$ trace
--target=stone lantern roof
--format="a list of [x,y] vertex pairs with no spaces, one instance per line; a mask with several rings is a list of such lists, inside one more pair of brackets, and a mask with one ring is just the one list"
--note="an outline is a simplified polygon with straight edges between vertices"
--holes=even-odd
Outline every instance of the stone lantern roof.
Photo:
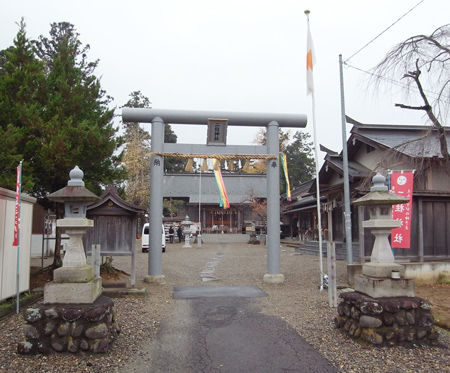
[[75,201],[80,202],[93,202],[99,200],[99,197],[85,188],[84,183],[82,179],[84,175],[83,171],[76,165],[69,173],[70,180],[68,181],[67,186],[49,195],[48,194],[48,198],[53,201],[62,203]]
[[388,189],[385,183],[386,178],[378,172],[372,179],[373,186],[371,187],[370,192],[353,202],[353,204],[357,206],[370,205],[392,205],[408,203],[409,199],[396,194]]

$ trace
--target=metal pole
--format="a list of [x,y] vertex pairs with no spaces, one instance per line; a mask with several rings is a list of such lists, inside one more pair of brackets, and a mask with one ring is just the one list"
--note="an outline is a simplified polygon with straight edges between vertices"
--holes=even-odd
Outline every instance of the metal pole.
[[272,120],[267,127],[267,153],[271,155],[276,155],[278,159],[271,159],[267,160],[267,256],[268,276],[265,277],[266,282],[274,281],[275,282],[284,282],[284,276],[280,274],[280,210],[279,169],[279,144],[278,123]]
[[315,167],[316,189],[316,196],[317,204],[316,202],[317,212],[318,231],[319,249],[320,285],[320,290],[323,291],[323,265],[322,242],[322,229],[321,218],[320,195],[319,168],[318,153],[318,143],[316,130],[315,109],[315,95],[313,90],[312,95],[312,106],[313,128],[314,145],[315,163]]
[[[162,190],[164,162],[163,157],[156,155],[152,155],[150,162],[150,178],[151,182],[150,195],[150,203],[149,242],[149,261],[148,265],[149,271],[148,273],[151,278],[162,276],[162,270],[161,261],[162,257],[161,236],[163,203],[162,205],[163,195]],[[162,152],[164,140],[164,123],[161,118],[157,117],[152,120],[151,141],[151,152]]]
[[341,113],[342,135],[343,160],[344,184],[344,204],[345,208],[344,215],[345,226],[346,248],[346,252],[347,264],[353,264],[352,245],[351,218],[350,199],[349,177],[347,148],[346,131],[345,104],[344,94],[343,73],[343,67],[342,56],[340,53],[339,58],[340,82],[341,104]]

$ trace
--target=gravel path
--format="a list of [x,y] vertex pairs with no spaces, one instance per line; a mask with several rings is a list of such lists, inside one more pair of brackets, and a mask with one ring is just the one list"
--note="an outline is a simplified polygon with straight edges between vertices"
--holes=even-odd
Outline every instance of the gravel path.
[[[283,248],[281,254],[281,269],[287,280],[281,285],[267,285],[261,280],[266,272],[266,249],[262,246],[227,244],[216,244],[204,245],[202,249],[193,248],[183,249],[180,244],[168,245],[167,252],[163,256],[163,272],[168,283],[162,286],[145,284],[140,282],[147,271],[147,254],[138,253],[137,264],[138,287],[147,287],[147,297],[114,298],[117,315],[122,331],[111,352],[101,355],[84,354],[80,355],[62,354],[53,354],[45,356],[21,356],[16,353],[17,342],[23,339],[22,329],[24,322],[19,314],[0,322],[0,372],[115,372],[132,366],[142,355],[142,343],[147,344],[155,335],[162,320],[169,317],[174,308],[172,293],[173,286],[201,285],[243,285],[258,286],[270,296],[258,299],[264,313],[282,318],[334,365],[342,372],[360,372],[364,371],[379,372],[450,372],[450,332],[440,329],[442,347],[414,348],[395,347],[387,348],[375,348],[359,344],[335,329],[332,321],[337,311],[328,307],[326,291],[318,292],[318,257],[306,255],[295,255],[293,248]],[[114,261],[114,266],[129,271],[129,258],[117,257]],[[217,281],[206,281],[199,275],[212,261],[215,266],[209,266],[211,277],[215,277]],[[345,283],[344,262],[338,262],[339,283]]]

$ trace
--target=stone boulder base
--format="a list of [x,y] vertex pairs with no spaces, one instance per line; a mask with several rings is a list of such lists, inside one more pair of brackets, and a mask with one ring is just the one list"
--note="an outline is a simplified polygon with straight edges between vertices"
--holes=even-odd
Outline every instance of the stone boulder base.
[[342,299],[337,308],[338,316],[334,319],[336,327],[342,329],[346,333],[354,338],[359,339],[374,345],[393,345],[404,344],[412,346],[417,345],[438,345],[438,333],[434,326],[434,319],[430,311],[432,306],[428,301],[418,297],[385,297],[373,298],[357,291],[339,294]]
[[23,316],[27,323],[24,328],[25,341],[18,343],[18,352],[23,354],[47,353],[52,351],[76,353],[82,351],[97,353],[107,352],[120,331],[115,319],[114,304],[110,298],[101,295],[93,304],[51,304],[39,303],[35,307],[26,309]]

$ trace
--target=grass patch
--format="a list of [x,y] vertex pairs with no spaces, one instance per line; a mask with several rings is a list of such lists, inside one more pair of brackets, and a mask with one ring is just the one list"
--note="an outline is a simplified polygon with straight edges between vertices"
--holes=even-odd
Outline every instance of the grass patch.
[[444,271],[440,273],[436,281],[437,284],[444,285],[450,285],[450,275],[448,271]]
[[[16,303],[16,297],[11,297],[7,299],[0,303],[0,310],[12,309],[15,307]],[[26,293],[21,293],[19,297],[19,301],[20,303],[32,297],[34,295],[29,292],[24,292]]]

